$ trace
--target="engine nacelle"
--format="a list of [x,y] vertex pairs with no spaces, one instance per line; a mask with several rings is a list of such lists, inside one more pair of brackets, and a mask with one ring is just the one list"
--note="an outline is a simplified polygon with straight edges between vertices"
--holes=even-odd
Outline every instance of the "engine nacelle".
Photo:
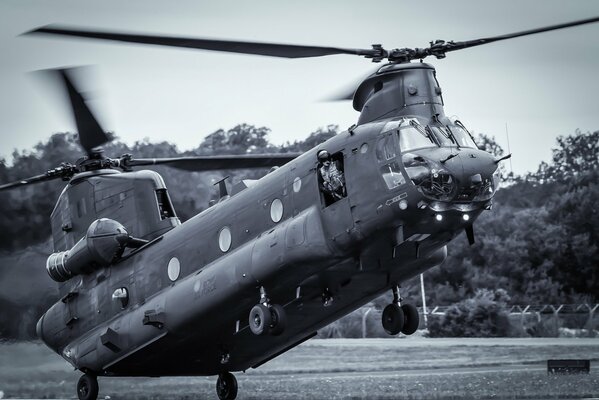
[[89,273],[100,268],[107,267],[116,261],[122,254],[126,245],[129,236],[126,230],[119,222],[106,218],[102,218],[94,221],[89,227],[85,236],[80,240],[69,250],[52,254],[48,257],[46,268],[51,278],[58,282],[63,282],[76,275],[85,274]]

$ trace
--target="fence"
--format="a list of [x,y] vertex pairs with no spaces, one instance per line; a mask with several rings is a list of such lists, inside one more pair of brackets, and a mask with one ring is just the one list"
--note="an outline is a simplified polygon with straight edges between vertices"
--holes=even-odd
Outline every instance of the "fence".
[[[522,336],[573,336],[582,335],[595,336],[599,321],[599,312],[599,304],[561,304],[557,305],[509,305],[508,311],[510,322]],[[361,337],[367,337],[372,336],[373,331],[378,331],[372,327],[374,323],[380,324],[382,310],[373,306],[364,306],[345,318],[353,316],[354,322],[356,317],[359,317]],[[437,306],[427,308],[426,314],[423,313],[422,307],[418,307],[420,315],[420,329],[426,328],[427,319],[432,316],[443,316],[451,306]],[[344,336],[342,332],[344,326],[332,326],[330,336]]]

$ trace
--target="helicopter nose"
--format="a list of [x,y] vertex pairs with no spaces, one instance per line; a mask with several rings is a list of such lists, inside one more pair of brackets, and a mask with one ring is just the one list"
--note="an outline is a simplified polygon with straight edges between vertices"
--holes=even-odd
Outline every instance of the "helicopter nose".
[[478,201],[485,201],[491,198],[494,193],[496,186],[493,175],[497,167],[493,157],[486,152],[476,149],[441,149],[430,151],[422,151],[418,153],[403,153],[402,160],[406,171],[411,180],[427,198],[434,200],[463,202]]
[[476,149],[462,149],[458,157],[462,164],[464,182],[473,183],[477,182],[479,178],[482,181],[485,177],[493,174],[497,168],[494,157],[490,154],[484,151]]
[[461,174],[455,173],[459,186],[455,200],[460,201],[482,201],[490,199],[493,195],[496,189],[497,182],[495,181],[494,172],[498,169],[493,156],[484,151],[476,149],[463,149],[457,158],[460,158],[462,169]]

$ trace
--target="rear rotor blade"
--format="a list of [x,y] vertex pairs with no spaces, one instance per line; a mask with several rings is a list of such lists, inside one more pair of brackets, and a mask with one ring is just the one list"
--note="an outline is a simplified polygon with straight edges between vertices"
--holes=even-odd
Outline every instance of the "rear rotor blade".
[[310,46],[271,43],[193,38],[135,34],[125,33],[117,33],[102,31],[95,31],[52,25],[48,25],[26,33],[38,33],[107,40],[134,43],[188,48],[257,55],[290,58],[302,58],[341,54],[350,54],[366,56],[376,56],[381,51],[373,49],[353,49],[332,47]]
[[11,189],[30,184],[42,182],[58,178],[58,176],[50,177],[45,174],[38,175],[21,180],[1,185],[0,186],[0,191]]
[[66,163],[54,169],[50,170],[49,169],[46,173],[34,176],[17,181],[1,185],[0,186],[0,191],[7,190],[31,184],[43,182],[58,179],[68,180],[76,171],[76,167],[70,164]]
[[278,153],[276,154],[258,154],[236,155],[203,156],[191,157],[169,158],[145,159],[136,159],[124,160],[125,167],[129,167],[155,165],[166,165],[175,168],[190,171],[205,171],[229,169],[264,168],[283,165],[299,156],[302,153]]
[[92,149],[101,145],[111,140],[104,131],[87,105],[82,95],[75,87],[70,76],[72,69],[59,69],[54,72],[59,74],[66,90],[68,94],[79,137],[80,144],[90,157],[93,155]]

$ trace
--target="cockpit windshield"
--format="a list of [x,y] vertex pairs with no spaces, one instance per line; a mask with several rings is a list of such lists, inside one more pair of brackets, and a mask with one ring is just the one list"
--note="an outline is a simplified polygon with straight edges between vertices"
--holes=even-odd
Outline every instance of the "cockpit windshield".
[[428,128],[432,133],[438,142],[442,146],[456,146],[456,144],[453,137],[446,127],[430,126]]
[[414,123],[406,124],[400,127],[399,134],[399,143],[401,152],[405,152],[413,149],[436,146],[435,144],[427,132],[420,126]]
[[477,147],[471,136],[462,126],[458,125],[450,125],[449,128],[458,145],[461,147],[468,147],[477,149]]

